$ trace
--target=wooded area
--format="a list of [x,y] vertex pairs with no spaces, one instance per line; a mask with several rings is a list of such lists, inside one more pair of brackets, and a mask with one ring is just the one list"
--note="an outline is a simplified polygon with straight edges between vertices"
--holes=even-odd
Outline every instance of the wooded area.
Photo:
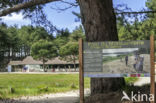
[[[62,60],[63,59],[67,59],[67,61],[71,61],[75,62],[75,60],[79,59],[77,58],[78,54],[78,44],[77,42],[79,38],[84,38],[84,34],[81,26],[77,28],[71,33],[70,33],[68,29],[63,30],[63,29],[54,37],[53,35],[49,33],[42,27],[24,26],[20,28],[15,27],[17,26],[8,27],[7,25],[3,24],[1,24],[0,27],[0,42],[1,46],[0,51],[0,56],[1,60],[0,61],[1,69],[4,69],[8,62],[12,60],[21,60],[25,58],[26,56],[30,56],[30,54],[35,58],[33,59],[37,59],[45,61],[54,57],[60,56]],[[68,48],[70,47],[71,49]]]
[[[112,0],[78,0],[74,2],[74,3],[78,4],[80,7],[81,14],[78,16],[81,20],[84,28],[84,32],[82,34],[85,32],[86,40],[89,41],[106,41],[129,40],[149,40],[150,35],[156,33],[155,26],[156,28],[156,19],[155,14],[154,12],[146,13],[146,10],[140,14],[139,12],[130,14],[131,13],[125,13],[124,15],[125,10],[130,11],[132,10],[128,8],[124,5],[120,5],[116,7],[113,7],[113,3]],[[30,51],[29,53],[27,52],[31,49],[30,45],[32,45],[35,41],[36,40],[34,39],[39,40],[39,38],[46,40],[50,42],[55,41],[57,45],[56,46],[58,50],[61,48],[66,48],[64,47],[60,47],[66,43],[69,45],[67,42],[72,35],[64,35],[64,31],[58,36],[55,37],[50,34],[50,36],[48,35],[49,31],[51,31],[55,30],[58,32],[59,30],[52,25],[46,18],[43,11],[44,3],[50,2],[55,2],[51,0],[44,0],[47,2],[40,2],[43,0],[34,0],[14,1],[7,0],[4,2],[0,2],[2,4],[0,8],[3,9],[0,13],[1,14],[0,16],[6,15],[16,11],[21,11],[26,18],[30,18],[36,25],[39,25],[43,27],[47,27],[41,30],[46,36],[41,35],[43,36],[38,35],[35,38],[35,33],[32,33],[33,41],[31,37],[32,36],[28,36],[28,39],[21,41],[25,43],[20,43],[25,46],[24,47],[22,46],[19,48],[14,47],[13,43],[11,44],[8,43],[6,48],[5,42],[8,40],[3,39],[1,40],[5,40],[0,44],[4,45],[2,51],[2,56],[3,58],[6,54],[10,59],[10,56],[14,57],[15,57],[16,52],[21,55],[20,51],[24,50],[26,55],[30,55]],[[91,95],[95,95],[99,93],[107,93],[113,91],[117,91],[121,89],[121,86],[125,85],[124,84],[124,79],[122,78],[92,78],[91,83]],[[147,10],[151,11],[155,11],[156,9],[156,1],[154,0],[149,0],[146,2]],[[9,28],[13,28],[13,34],[15,35],[17,34],[14,34],[16,30],[14,27],[8,27],[3,24],[2,27],[3,25],[4,30]],[[0,35],[2,35],[1,37],[5,38],[5,33],[2,29]],[[30,25],[28,32],[25,34],[31,34],[31,31],[30,33],[32,27]],[[35,11],[39,12],[38,15],[34,13]],[[70,5],[74,6],[72,1],[72,3],[68,3]],[[78,34],[76,37],[83,37]],[[24,40],[26,37],[19,37]],[[10,55],[10,51],[14,51],[11,55]],[[27,31],[26,29],[22,35],[23,36],[24,36],[25,31]],[[16,39],[15,37],[13,41],[18,41]],[[28,6],[20,6],[24,4]],[[34,27],[32,28],[36,29],[39,27]],[[29,40],[28,44],[24,44]],[[33,2],[33,7],[31,3],[29,2]],[[18,9],[14,10],[14,8],[15,7]],[[5,10],[6,7],[11,7],[6,9]],[[59,0],[55,1],[56,2],[59,2]],[[43,20],[46,22],[41,22]],[[25,48],[26,49],[22,49],[20,48]],[[102,100],[101,102],[98,103],[102,103]],[[62,0],[60,2],[63,2]],[[38,28],[41,29],[41,27]],[[8,33],[8,34],[6,36],[10,34]],[[7,11],[9,12],[4,12]],[[120,12],[122,13],[117,13]],[[49,26],[44,26],[47,25]],[[16,42],[14,43],[17,44]]]

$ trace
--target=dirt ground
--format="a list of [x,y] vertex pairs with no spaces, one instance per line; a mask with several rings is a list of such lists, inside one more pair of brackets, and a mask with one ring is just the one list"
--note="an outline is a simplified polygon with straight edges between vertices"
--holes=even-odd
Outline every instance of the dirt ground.
[[[0,103],[78,103],[79,99],[79,90],[73,90],[75,91],[71,91],[63,93],[49,94],[47,94],[39,96],[35,96],[25,97],[10,99],[2,100],[0,98]],[[90,89],[85,89],[85,96],[90,94]]]

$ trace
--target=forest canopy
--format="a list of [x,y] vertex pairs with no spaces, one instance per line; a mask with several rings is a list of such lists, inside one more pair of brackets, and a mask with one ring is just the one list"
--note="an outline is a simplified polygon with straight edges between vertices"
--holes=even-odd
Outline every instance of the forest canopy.
[[[81,26],[77,28],[72,32],[71,31],[70,33],[68,29],[59,29],[55,26],[48,20],[46,15],[42,8],[44,8],[46,3],[53,2],[64,3],[68,5],[66,8],[58,7],[60,8],[52,8],[63,12],[69,8],[75,7],[79,5],[77,1],[61,0],[43,0],[33,0],[33,2],[30,1],[32,0],[7,0],[3,1],[0,1],[0,9],[1,7],[0,15],[1,17],[9,14],[9,15],[13,12],[19,13],[20,11],[23,15],[25,19],[26,18],[30,19],[33,25],[23,26],[19,28],[15,25],[16,26],[7,26],[3,21],[3,19],[0,20],[1,21],[0,28],[0,56],[1,60],[0,63],[6,64],[8,61],[22,59],[27,56],[30,55],[31,47],[33,44],[40,40],[45,40],[51,42],[53,42],[58,50],[63,46],[69,42],[77,42],[80,37],[81,39],[81,37],[85,39],[83,27]],[[128,5],[123,4],[115,6],[114,7],[116,15],[117,21],[117,28],[119,40],[148,40],[151,34],[156,34],[156,18],[155,14],[156,8],[156,1],[154,0],[147,0],[146,2],[146,6],[147,8],[140,11],[135,12],[131,10],[132,9],[126,6]],[[79,18],[79,23],[81,20],[82,14],[74,12],[75,18]]]

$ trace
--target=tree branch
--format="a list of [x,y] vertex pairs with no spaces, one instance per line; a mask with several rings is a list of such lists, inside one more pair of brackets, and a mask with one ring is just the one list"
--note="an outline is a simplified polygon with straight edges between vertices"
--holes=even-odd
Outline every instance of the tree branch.
[[69,5],[77,7],[79,5],[75,3],[72,3],[61,0],[62,3],[65,3]]
[[138,12],[132,11],[128,12],[124,12],[116,13],[117,14],[138,14],[151,13],[156,13],[156,11],[140,11]]
[[50,8],[56,10],[59,12],[64,11],[73,7],[75,7],[79,6],[76,2],[72,3],[74,2],[67,2],[63,0],[60,0],[60,3],[63,3],[68,5],[68,7],[62,7],[64,8],[59,7],[56,5],[55,4],[56,8],[52,7]]
[[0,17],[5,16],[11,13],[19,11],[19,10],[31,7],[37,5],[49,3],[50,2],[59,1],[61,0],[31,0],[31,1],[20,4],[18,4],[12,7],[5,9],[0,12]]

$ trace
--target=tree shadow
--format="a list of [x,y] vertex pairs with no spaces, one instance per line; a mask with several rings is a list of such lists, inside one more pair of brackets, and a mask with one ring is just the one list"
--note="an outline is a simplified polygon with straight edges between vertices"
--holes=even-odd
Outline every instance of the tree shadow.
[[[146,84],[142,86],[136,86],[128,84],[124,85],[126,86],[123,86],[122,90],[120,90],[116,92],[106,93],[102,94],[100,93],[95,95],[89,96],[85,98],[85,103],[150,103],[150,101],[148,100],[145,99],[147,98],[143,98],[143,101],[140,102],[136,101],[138,102],[127,101],[125,100],[121,101],[122,97],[123,97],[123,93],[121,92],[125,91],[128,96],[131,97],[132,93],[131,95],[132,91],[134,95],[135,93],[137,96],[143,94],[147,94],[149,97],[150,91],[150,84]],[[138,98],[137,99],[138,101]]]

